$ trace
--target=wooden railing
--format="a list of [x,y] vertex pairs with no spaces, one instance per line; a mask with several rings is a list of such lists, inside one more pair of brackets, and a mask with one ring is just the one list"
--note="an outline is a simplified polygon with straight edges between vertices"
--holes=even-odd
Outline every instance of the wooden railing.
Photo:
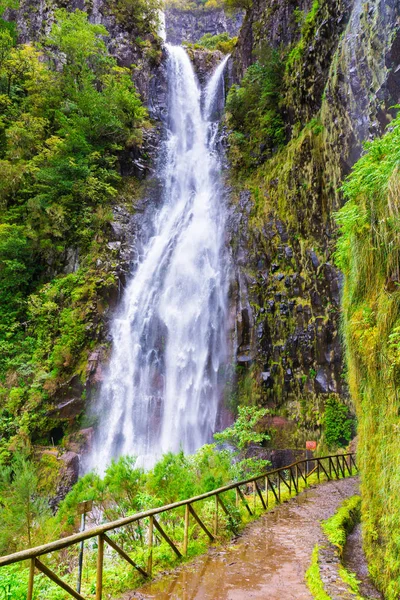
[[[156,508],[101,525],[47,544],[8,555],[0,558],[0,567],[27,560],[31,561],[28,585],[27,600],[32,600],[33,596],[35,569],[42,572],[72,597],[78,600],[85,600],[84,596],[77,592],[41,561],[39,557],[74,545],[96,537],[98,543],[96,585],[96,600],[102,600],[103,592],[103,576],[104,548],[105,542],[145,578],[151,577],[153,568],[153,547],[154,529],[168,543],[178,558],[187,554],[189,542],[189,526],[191,517],[195,520],[209,538],[212,543],[218,534],[219,524],[218,513],[220,508],[230,519],[232,516],[227,504],[221,496],[225,493],[235,489],[237,507],[241,501],[250,515],[253,515],[255,503],[258,498],[264,511],[268,509],[269,495],[273,498],[274,504],[281,503],[281,488],[298,493],[301,486],[307,486],[309,477],[314,474],[319,482],[322,477],[328,480],[353,475],[353,468],[357,470],[354,454],[349,453],[301,460],[292,464],[240,482],[236,482],[192,498]],[[131,558],[107,533],[144,519],[149,519],[147,532],[148,554],[146,567],[136,564]],[[182,507],[185,507],[184,522],[184,535],[181,551],[162,527],[156,516]],[[214,522],[212,533],[193,507],[196,502],[215,497]],[[250,485],[254,498],[253,511],[245,495]]]

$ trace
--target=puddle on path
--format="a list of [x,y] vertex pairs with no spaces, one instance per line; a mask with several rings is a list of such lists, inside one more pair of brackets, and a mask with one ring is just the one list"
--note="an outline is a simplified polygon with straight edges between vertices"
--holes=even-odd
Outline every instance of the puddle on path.
[[322,541],[319,521],[333,514],[343,499],[357,493],[358,483],[356,478],[330,482],[309,490],[265,515],[257,521],[248,526],[242,536],[233,544],[222,549],[210,549],[209,553],[178,569],[171,575],[163,577],[128,596],[131,600],[248,600],[311,600],[311,595],[304,581],[305,573],[309,566],[312,551],[315,544]]

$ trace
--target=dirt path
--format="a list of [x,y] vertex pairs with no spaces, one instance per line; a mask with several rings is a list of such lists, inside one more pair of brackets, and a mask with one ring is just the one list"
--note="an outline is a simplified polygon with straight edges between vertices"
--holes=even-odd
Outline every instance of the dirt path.
[[178,569],[171,575],[163,577],[126,597],[131,599],[184,600],[308,600],[312,598],[304,580],[305,573],[309,566],[312,551],[316,543],[323,543],[324,539],[320,529],[319,521],[332,515],[344,499],[358,493],[358,481],[356,477],[323,484],[307,491],[265,515],[257,521],[248,526],[241,537],[233,544],[223,549],[210,549],[209,553]]

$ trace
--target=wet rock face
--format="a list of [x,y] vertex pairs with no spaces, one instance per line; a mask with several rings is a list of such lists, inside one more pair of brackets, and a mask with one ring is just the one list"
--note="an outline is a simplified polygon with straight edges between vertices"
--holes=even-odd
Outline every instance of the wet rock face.
[[313,0],[253,0],[252,7],[245,18],[239,36],[239,42],[235,53],[236,79],[240,80],[248,66],[254,62],[253,52],[261,43],[266,41],[276,48],[288,46],[299,37],[299,27],[296,21],[295,14],[296,9],[308,11],[311,7]]
[[272,212],[261,233],[248,237],[248,213],[246,209],[250,201],[249,194],[243,191],[229,225],[235,240],[234,261],[236,265],[237,291],[236,299],[237,331],[237,365],[242,366],[253,366],[256,370],[264,402],[271,402],[276,406],[282,405],[289,399],[297,399],[306,395],[344,393],[342,377],[342,352],[337,322],[340,302],[339,283],[340,277],[336,268],[312,248],[304,248],[299,240],[291,239],[291,231]]
[[187,48],[187,51],[192,62],[195,71],[201,85],[204,86],[212,73],[220,62],[224,59],[225,55],[221,52],[217,50],[211,51],[204,49],[199,49]]
[[50,507],[55,511],[60,503],[66,496],[78,480],[79,476],[80,462],[79,456],[76,452],[68,451],[58,458],[59,468],[59,473],[55,497],[54,495],[50,501]]
[[361,154],[363,143],[382,134],[396,111],[392,108],[400,102],[400,72],[398,68],[400,57],[400,33],[398,25],[400,17],[400,4],[394,0],[375,0],[367,4],[355,0],[345,33],[338,45],[337,54],[336,74],[333,69],[326,86],[326,103],[329,108],[322,116],[332,150],[330,161],[338,174],[347,174]]
[[243,14],[239,12],[235,15],[231,17],[226,15],[224,11],[216,9],[184,11],[170,9],[166,11],[166,26],[167,42],[175,45],[179,45],[185,42],[195,43],[205,34],[217,35],[226,32],[232,37],[237,35],[243,20]]
[[[319,133],[308,133],[287,153],[280,153],[282,164],[275,179],[264,185],[258,181],[255,185],[269,208],[254,226],[254,199],[246,190],[236,199],[230,224],[236,275],[237,354],[243,366],[243,356],[250,356],[264,402],[291,411],[291,416],[297,417],[291,406],[300,398],[323,398],[332,393],[346,394],[343,378],[343,355],[339,330],[341,275],[334,265],[336,227],[333,215],[343,201],[340,190],[341,183],[361,153],[364,142],[382,133],[393,113],[391,107],[400,101],[400,35],[399,31],[400,5],[394,0],[377,0],[367,3],[356,0],[321,1],[315,25],[315,34],[305,47],[293,70],[286,76],[283,92],[287,130],[291,133],[294,121],[304,127],[313,118],[322,124]],[[295,18],[295,9],[309,10],[312,2],[254,0],[252,9],[245,19],[234,58],[234,75],[238,81],[245,70],[255,59],[254,53],[262,41],[274,47],[298,43],[300,30]],[[284,179],[284,169],[289,169],[290,176]]]

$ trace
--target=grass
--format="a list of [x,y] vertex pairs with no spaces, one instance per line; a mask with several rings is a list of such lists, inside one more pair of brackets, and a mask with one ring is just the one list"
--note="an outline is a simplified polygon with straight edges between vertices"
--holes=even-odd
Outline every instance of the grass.
[[397,115],[385,136],[367,145],[365,153],[356,164],[344,187],[346,203],[336,216],[341,230],[335,260],[344,273],[342,330],[345,344],[351,394],[356,407],[358,419],[358,460],[361,473],[362,510],[364,545],[372,576],[378,587],[383,590],[388,600],[398,600],[400,593],[400,538],[398,531],[400,508],[400,458],[398,450],[398,435],[400,428],[400,399],[398,393],[400,378],[400,196],[399,172],[400,158],[400,119]]
[[342,556],[348,533],[352,531],[356,523],[360,521],[361,497],[356,495],[344,502],[335,514],[323,523],[322,528],[329,541],[338,548],[340,556]]
[[311,565],[306,573],[306,581],[311,593],[316,600],[331,600],[331,597],[325,592],[323,583],[321,579],[318,559],[319,557],[319,546],[317,545],[313,549]]

